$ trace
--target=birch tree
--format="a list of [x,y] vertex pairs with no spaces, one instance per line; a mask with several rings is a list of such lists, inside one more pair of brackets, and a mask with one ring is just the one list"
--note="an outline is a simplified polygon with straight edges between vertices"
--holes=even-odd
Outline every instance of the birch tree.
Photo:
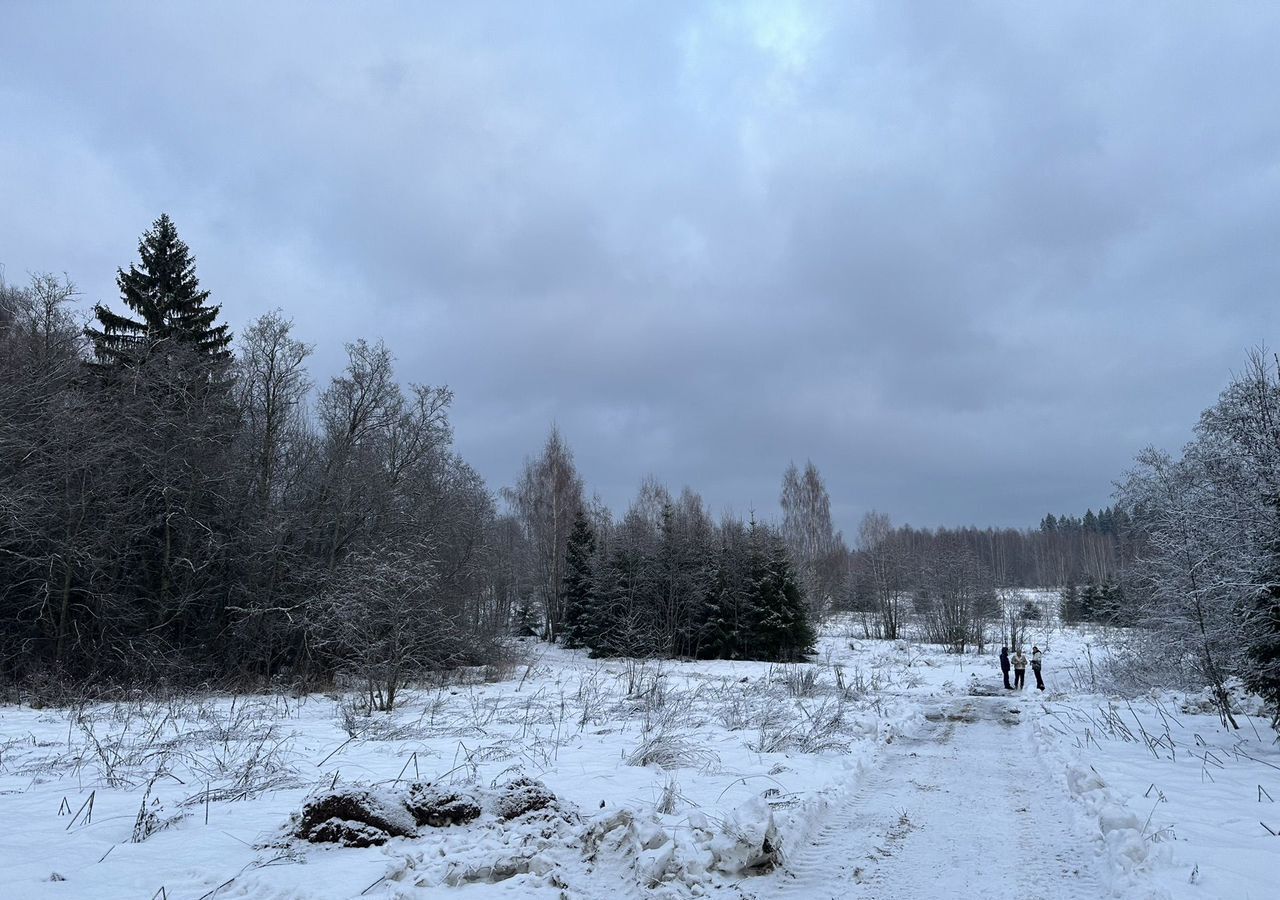
[[801,474],[793,462],[784,473],[780,502],[783,514],[781,533],[796,567],[809,607],[811,620],[817,622],[827,612],[839,588],[847,554],[841,537],[834,529],[831,517],[829,496],[821,475],[810,460]]
[[575,466],[572,453],[557,429],[553,427],[540,456],[526,461],[522,475],[515,487],[503,492],[521,522],[530,547],[543,616],[543,637],[552,642],[559,636],[563,618],[563,589],[565,560],[568,538],[577,514],[583,507],[583,484]]

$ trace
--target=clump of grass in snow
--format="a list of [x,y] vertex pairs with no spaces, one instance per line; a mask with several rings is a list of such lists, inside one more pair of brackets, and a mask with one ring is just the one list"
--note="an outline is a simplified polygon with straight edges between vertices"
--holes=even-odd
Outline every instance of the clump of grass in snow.
[[754,752],[773,753],[795,750],[804,753],[843,752],[848,751],[849,741],[845,703],[840,699],[829,698],[811,707],[801,703],[795,704],[799,717],[778,715],[760,718],[756,740],[748,745]]
[[689,736],[665,731],[643,733],[638,745],[627,757],[627,764],[640,767],[655,765],[667,770],[686,768],[694,768],[706,772],[718,767],[719,757],[713,752],[701,747]]
[[814,696],[818,691],[821,685],[817,667],[809,665],[784,665],[770,669],[770,678],[779,680],[785,687],[790,696],[797,699]]
[[743,690],[731,685],[721,692],[716,710],[716,718],[727,730],[734,731],[749,728],[760,707],[761,697],[759,691]]
[[245,796],[295,783],[297,774],[287,760],[292,737],[282,733],[276,720],[289,714],[287,700],[282,710],[276,699],[247,701],[234,697],[229,705],[177,697],[164,702],[131,702],[93,708],[86,706],[71,712],[66,758],[77,773],[86,766],[96,770],[102,782],[111,787],[127,788],[181,771],[186,777],[181,780],[205,784],[209,794],[214,785],[233,796]]
[[642,730],[639,743],[627,758],[628,764],[638,766],[657,765],[665,769],[696,768],[708,771],[718,766],[719,758],[712,752],[700,747],[690,735],[690,731],[702,723],[691,714],[697,703],[696,695],[683,693],[676,697],[669,696],[664,692],[653,692],[648,695],[642,714]]
[[673,814],[676,810],[680,796],[678,783],[674,776],[668,779],[655,807],[655,811],[660,814]]

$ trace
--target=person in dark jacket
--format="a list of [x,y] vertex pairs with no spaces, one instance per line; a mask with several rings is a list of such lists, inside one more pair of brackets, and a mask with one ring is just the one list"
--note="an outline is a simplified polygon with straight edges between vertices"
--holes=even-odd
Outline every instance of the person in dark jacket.
[[1013,689],[1009,679],[1011,664],[1009,656],[1009,651],[1007,646],[1002,646],[1000,654],[1000,667],[1003,675],[1004,687],[1011,690]]

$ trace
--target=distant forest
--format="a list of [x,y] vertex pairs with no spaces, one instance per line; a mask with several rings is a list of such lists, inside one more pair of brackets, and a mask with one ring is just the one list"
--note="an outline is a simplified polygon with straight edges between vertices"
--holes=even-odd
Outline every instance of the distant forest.
[[621,517],[590,496],[563,437],[554,430],[514,484],[495,493],[453,449],[448,388],[398,382],[391,353],[381,342],[352,341],[344,371],[318,386],[306,370],[310,353],[279,310],[264,314],[233,339],[172,220],[162,215],[140,239],[138,260],[118,272],[119,307],[96,306],[85,322],[67,280],[40,274],[23,287],[0,284],[0,677],[25,684],[257,684],[322,680],[344,672],[365,679],[373,705],[391,705],[398,685],[423,670],[497,661],[520,632],[606,655],[799,659],[810,651],[820,621],[833,612],[853,613],[869,636],[898,637],[910,622],[920,635],[960,650],[985,643],[988,626],[1005,615],[999,592],[1016,587],[1061,588],[1068,619],[1144,625],[1152,635],[1177,626],[1195,639],[1187,660],[1175,661],[1221,687],[1230,675],[1275,676],[1280,529],[1280,390],[1274,366],[1259,352],[1210,411],[1181,459],[1147,451],[1114,504],[1095,513],[1046,515],[1036,529],[896,527],[885,513],[869,512],[850,541],[833,528],[826,485],[812,463],[783,473],[778,522],[713,517],[695,490],[674,493],[650,478]]
[[994,586],[1053,588],[1092,580],[1100,583],[1120,579],[1126,565],[1132,562],[1142,542],[1142,532],[1122,508],[1105,507],[1098,514],[1089,509],[1081,516],[1047,514],[1038,529],[990,528],[967,527],[959,528],[920,529],[904,526],[893,529],[888,538],[900,544],[907,555],[922,559],[937,555],[940,548],[960,546],[973,555],[990,574]]

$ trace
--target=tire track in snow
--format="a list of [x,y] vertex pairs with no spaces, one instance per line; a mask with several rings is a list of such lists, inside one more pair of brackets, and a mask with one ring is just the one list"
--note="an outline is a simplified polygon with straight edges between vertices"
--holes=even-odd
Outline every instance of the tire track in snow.
[[887,765],[888,759],[900,753],[911,753],[911,748],[930,743],[945,743],[950,738],[956,722],[941,717],[910,736],[899,736],[890,746],[894,750],[882,754],[877,766],[864,774],[859,787],[839,805],[822,826],[805,837],[800,846],[792,849],[784,848],[784,863],[770,879],[755,883],[739,883],[738,887],[746,898],[806,898],[810,900],[842,894],[864,868],[862,861],[868,848],[861,838],[879,815],[880,809],[871,807],[870,800],[884,793],[894,778]]
[[900,739],[886,748],[875,771],[803,846],[789,855],[780,871],[758,881],[738,883],[744,897],[860,900],[926,900],[954,896],[1015,896],[1023,900],[1074,900],[1105,895],[1097,879],[1095,850],[1086,836],[1074,832],[1069,804],[1031,745],[1030,727],[1020,719],[1032,709],[1014,697],[967,697],[954,702],[937,725],[913,739]]

